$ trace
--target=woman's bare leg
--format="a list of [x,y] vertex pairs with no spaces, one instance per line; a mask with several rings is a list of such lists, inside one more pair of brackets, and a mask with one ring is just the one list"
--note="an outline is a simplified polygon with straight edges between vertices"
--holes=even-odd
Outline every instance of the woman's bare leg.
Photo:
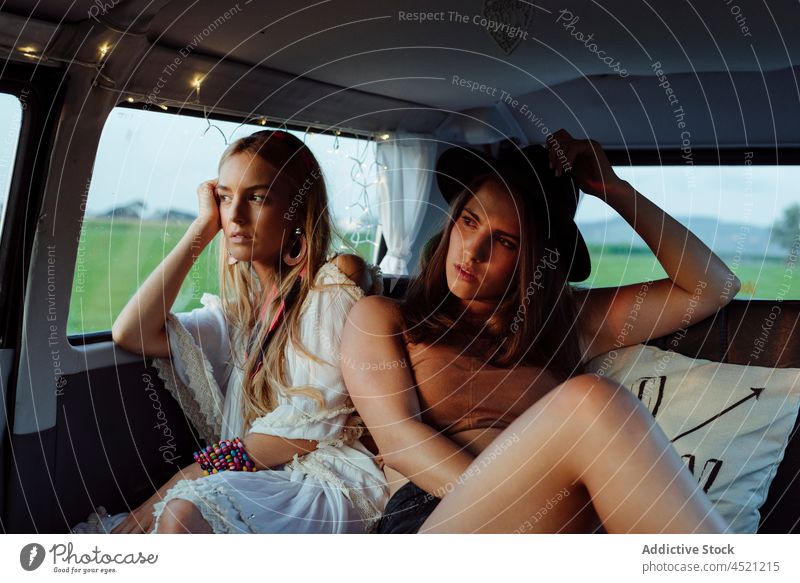
[[176,498],[166,503],[159,520],[159,524],[158,533],[186,534],[198,534],[202,533],[209,534],[213,533],[213,530],[207,521],[203,518],[201,512],[191,501]]
[[575,376],[552,390],[512,423],[471,465],[424,523],[419,532],[590,532],[596,528],[598,517],[608,532],[679,532],[724,532],[726,525],[645,407],[623,386],[593,374]]

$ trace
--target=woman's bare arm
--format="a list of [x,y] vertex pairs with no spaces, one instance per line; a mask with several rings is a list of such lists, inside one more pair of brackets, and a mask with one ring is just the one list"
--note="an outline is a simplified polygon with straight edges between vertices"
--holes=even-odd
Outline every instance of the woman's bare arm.
[[401,335],[402,325],[396,302],[380,296],[371,296],[361,300],[351,309],[342,337],[342,369],[345,382],[356,408],[368,427],[386,464],[397,470],[421,488],[439,498],[449,491],[474,458],[468,451],[420,420],[420,413],[415,384],[407,363]]
[[257,433],[249,433],[246,437],[242,438],[242,442],[248,455],[259,470],[266,469],[291,461],[295,454],[302,456],[316,449],[318,442],[314,440],[300,439],[290,439],[273,435]]
[[112,338],[115,343],[126,350],[150,357],[166,357],[170,355],[165,323],[179,290],[189,271],[203,250],[213,239],[220,228],[219,215],[213,188],[214,180],[201,184],[198,190],[200,213],[176,246],[149,276],[117,317],[112,327]]
[[581,291],[577,294],[582,313],[587,343],[590,347],[585,356],[586,360],[616,348],[640,343],[652,338],[657,338],[691,326],[712,315],[731,301],[740,288],[739,280],[718,256],[690,231],[627,183],[623,183],[608,192],[607,202],[633,225],[654,253],[669,277],[654,281]]
[[710,316],[732,300],[740,288],[739,280],[722,260],[692,232],[625,181],[617,176],[600,145],[590,140],[575,140],[565,130],[559,130],[551,139],[550,158],[557,175],[564,172],[557,153],[562,152],[580,189],[603,200],[623,217],[642,238],[655,255],[668,277],[660,280],[620,286],[576,291],[576,297],[581,310],[582,332],[588,347],[583,360],[588,360],[611,349],[635,344],[688,327]]

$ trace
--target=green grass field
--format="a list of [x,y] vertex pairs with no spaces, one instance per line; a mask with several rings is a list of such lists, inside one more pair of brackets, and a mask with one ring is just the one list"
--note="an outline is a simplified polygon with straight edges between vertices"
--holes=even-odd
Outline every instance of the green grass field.
[[[75,277],[73,282],[67,331],[69,335],[109,330],[115,318],[147,277],[178,242],[188,227],[187,222],[166,222],[129,220],[87,219],[84,223],[76,263]],[[200,306],[200,298],[204,292],[217,294],[219,289],[217,260],[219,235],[210,246],[204,250],[186,278],[173,307],[173,312],[187,311]],[[364,257],[371,257],[373,246],[367,242],[357,246],[354,250]]]
[[[68,324],[68,334],[80,334],[110,329],[114,319],[141,284],[179,240],[187,228],[187,223],[125,220],[87,219],[84,223],[76,264]],[[593,268],[590,278],[578,285],[585,287],[607,287],[666,277],[665,273],[648,249],[627,250],[611,247],[590,246]],[[781,299],[800,299],[800,285],[795,281],[794,270],[786,272],[782,258],[740,258],[737,265],[734,257],[722,257],[744,284],[736,298]],[[204,292],[218,293],[217,254],[217,239],[201,255],[187,277],[173,307],[173,312],[187,311],[200,306],[200,298]],[[362,243],[355,250],[364,257],[371,257],[374,247],[369,243]]]
[[[800,266],[787,270],[782,257],[747,257],[721,256],[722,260],[727,264],[742,282],[742,288],[735,298],[740,299],[800,299]],[[590,278],[578,285],[585,287],[606,287],[634,283],[650,279],[660,279],[668,276],[649,249],[642,248],[626,251],[620,249],[597,246],[589,246],[593,266]]]

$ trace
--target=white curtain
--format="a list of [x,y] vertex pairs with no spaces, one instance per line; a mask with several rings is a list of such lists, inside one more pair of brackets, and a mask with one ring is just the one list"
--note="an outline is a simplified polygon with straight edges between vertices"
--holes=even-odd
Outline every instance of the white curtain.
[[426,210],[436,162],[437,141],[418,135],[398,134],[385,141],[378,142],[376,150],[378,169],[378,213],[380,223],[387,247],[387,253],[379,265],[384,274],[408,275],[412,247],[420,228]]

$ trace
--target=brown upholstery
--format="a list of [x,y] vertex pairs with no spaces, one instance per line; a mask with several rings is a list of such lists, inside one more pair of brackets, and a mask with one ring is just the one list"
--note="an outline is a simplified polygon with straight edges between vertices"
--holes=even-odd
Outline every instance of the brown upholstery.
[[[782,368],[800,368],[800,330],[797,325],[800,318],[800,300],[773,301],[765,300],[735,300],[714,315],[674,334],[650,340],[646,343],[692,357],[727,363]],[[758,532],[771,533],[789,533],[800,532],[800,425],[796,422],[783,460],[773,481],[766,501],[761,509],[762,520]],[[401,299],[407,287],[406,278],[388,278],[384,278],[384,295]]]

